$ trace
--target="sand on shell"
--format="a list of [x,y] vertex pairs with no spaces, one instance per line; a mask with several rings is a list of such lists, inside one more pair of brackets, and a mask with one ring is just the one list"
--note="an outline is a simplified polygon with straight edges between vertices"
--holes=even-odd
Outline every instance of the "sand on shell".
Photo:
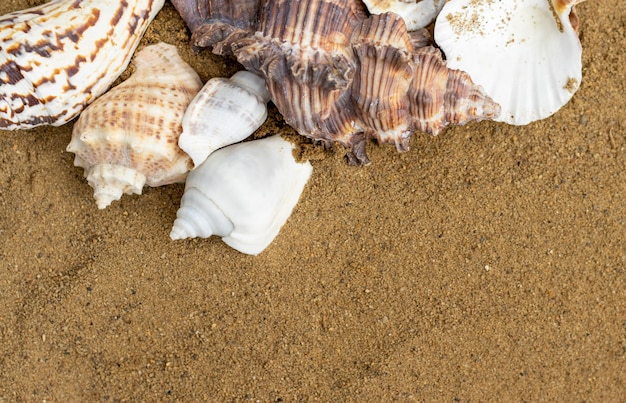
[[[584,70],[582,86],[571,102],[554,116],[521,128],[488,122],[448,129],[437,137],[415,134],[408,153],[398,154],[392,146],[367,145],[372,165],[361,169],[345,165],[342,149],[324,151],[303,141],[304,154],[313,160],[314,172],[295,211],[272,245],[257,258],[237,253],[216,238],[173,242],[168,237],[184,185],[145,189],[142,196],[127,196],[100,212],[80,169],[73,166],[73,156],[65,151],[73,126],[0,133],[0,401],[435,401],[621,401],[626,395],[626,100],[626,12],[620,0],[583,2],[579,7]],[[151,25],[141,46],[162,41],[173,43],[205,80],[239,70],[235,62],[209,54],[193,55],[187,44],[188,32],[169,2]],[[293,133],[274,112],[259,134]],[[9,0],[0,5],[2,14],[38,4],[43,1]]]

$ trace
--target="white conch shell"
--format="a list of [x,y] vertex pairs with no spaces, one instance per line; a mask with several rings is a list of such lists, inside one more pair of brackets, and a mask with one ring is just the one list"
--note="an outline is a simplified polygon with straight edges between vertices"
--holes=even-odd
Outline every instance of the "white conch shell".
[[243,253],[257,255],[270,244],[290,215],[312,171],[310,163],[297,163],[292,154],[294,145],[276,135],[266,138],[232,145],[221,149],[210,155],[204,163],[189,173],[180,207],[170,235],[173,240],[195,237],[221,236],[224,242]]
[[220,148],[244,140],[263,124],[267,117],[267,103],[270,98],[263,79],[258,75],[245,71],[238,71],[230,79],[222,78],[213,78],[209,80],[191,102],[183,118],[183,131],[179,139],[179,147],[192,158],[195,167],[199,166],[211,153]]
[[176,145],[182,129],[182,118],[189,103],[201,88],[202,83],[196,72],[179,57],[175,46],[160,43],[145,48],[137,53],[134,63],[136,69],[131,77],[98,99],[82,113],[74,126],[72,139],[66,150],[76,154],[74,165],[85,168],[85,176],[94,190],[94,196],[100,209],[105,208],[114,200],[119,200],[123,194],[140,194],[144,185],[157,186],[183,181],[191,165],[190,158]]
[[449,67],[466,71],[475,83],[481,85],[489,96],[502,107],[499,118],[493,119],[517,125],[521,125],[550,116],[566,104],[579,87],[582,77],[582,48],[575,29],[570,21],[570,13],[575,2],[571,0],[553,0],[553,7],[548,0],[513,0],[501,1],[479,0],[453,0],[446,3],[435,24],[435,40],[445,53]]
[[57,0],[29,9],[8,14],[0,17],[0,129],[6,130],[25,129],[47,124],[58,126],[67,122],[79,114],[85,106],[107,90],[127,66],[148,25],[163,6],[165,0]]
[[379,14],[387,12],[393,12],[401,16],[404,20],[409,31],[417,30],[425,27],[431,23],[437,16],[444,4],[446,0],[362,0],[371,14]]

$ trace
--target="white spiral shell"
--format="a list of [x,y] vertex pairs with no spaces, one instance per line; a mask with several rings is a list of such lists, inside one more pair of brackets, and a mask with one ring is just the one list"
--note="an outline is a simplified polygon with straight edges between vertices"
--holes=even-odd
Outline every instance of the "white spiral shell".
[[256,255],[263,251],[274,239],[282,226],[286,222],[298,200],[312,172],[311,163],[297,163],[292,154],[294,145],[276,135],[263,139],[246,142],[225,147],[211,154],[204,163],[189,173],[180,207],[170,235],[173,240],[195,237],[221,236],[225,243],[243,253]]
[[179,139],[179,147],[192,158],[195,167],[199,166],[211,153],[222,147],[242,141],[248,137],[263,124],[267,117],[267,103],[270,98],[263,79],[259,76],[247,71],[238,71],[230,79],[222,78],[213,78],[209,80],[191,102],[183,118],[183,131]]
[[4,15],[0,19],[0,129],[8,130],[25,129],[47,124],[58,126],[67,122],[79,114],[85,106],[107,90],[127,66],[148,25],[163,6],[165,0],[56,0],[36,7]]
[[119,200],[123,194],[141,194],[144,185],[157,186],[183,181],[192,164],[190,158],[177,146],[178,138],[182,130],[182,118],[189,103],[202,86],[199,76],[178,54],[174,46],[162,43],[145,48],[137,53],[134,63],[136,69],[129,79],[111,90],[85,109],[74,126],[72,139],[66,150],[76,154],[74,165],[84,168],[87,181],[94,189],[94,196],[99,208],[105,208],[114,200]]

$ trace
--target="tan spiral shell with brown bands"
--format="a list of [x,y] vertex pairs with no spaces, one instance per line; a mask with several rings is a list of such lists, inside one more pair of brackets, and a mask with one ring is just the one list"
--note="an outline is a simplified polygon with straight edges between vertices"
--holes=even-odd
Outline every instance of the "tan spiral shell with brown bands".
[[0,129],[8,130],[25,129],[47,124],[58,126],[67,122],[79,114],[84,107],[108,89],[115,79],[123,72],[148,25],[164,4],[164,0],[57,0],[36,7],[0,16]]

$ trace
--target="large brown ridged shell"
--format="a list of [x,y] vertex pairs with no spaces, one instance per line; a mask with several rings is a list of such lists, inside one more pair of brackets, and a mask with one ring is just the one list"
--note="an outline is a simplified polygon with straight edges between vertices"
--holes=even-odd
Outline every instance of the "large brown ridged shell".
[[413,49],[403,20],[396,14],[374,15],[364,21],[353,45],[354,51],[358,61],[358,66],[351,92],[362,128],[368,137],[376,138],[378,141],[395,144],[399,151],[408,150],[408,143],[411,130],[410,113],[410,101],[408,94],[411,80],[415,73],[414,65],[411,61]]
[[365,151],[366,138],[373,138],[380,142],[395,144],[399,151],[408,150],[410,135],[417,130],[437,134],[447,125],[493,118],[499,114],[499,108],[464,72],[448,69],[438,49],[426,45],[428,37],[421,32],[409,34],[403,19],[392,13],[368,16],[359,0],[266,0],[259,10],[260,18],[255,33],[244,38],[230,41],[229,45],[238,61],[248,69],[264,77],[272,100],[287,122],[301,134],[329,145],[336,142],[352,150],[353,162],[368,163]]
[[267,2],[262,9],[259,29],[255,36],[238,42],[235,51],[238,60],[248,69],[265,77],[272,100],[289,124],[302,134],[330,143],[336,141],[350,147],[350,138],[362,130],[352,124],[355,118],[349,91],[355,71],[356,61],[349,42],[352,34],[358,27],[363,11],[359,8],[346,8],[344,0],[280,0]]

